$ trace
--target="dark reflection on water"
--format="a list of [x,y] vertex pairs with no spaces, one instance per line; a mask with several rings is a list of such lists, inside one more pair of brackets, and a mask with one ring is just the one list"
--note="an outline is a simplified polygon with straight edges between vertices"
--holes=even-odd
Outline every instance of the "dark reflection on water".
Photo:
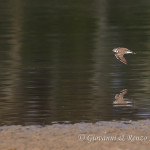
[[[25,1],[1,1],[0,4],[0,89],[0,125],[22,124],[26,125],[33,124],[50,124],[56,122],[71,122],[71,123],[84,121],[93,122],[101,120],[136,120],[150,117],[150,58],[150,2],[146,0],[128,1],[111,0],[103,1],[105,0],[87,1],[83,0],[77,1],[72,0],[68,1],[50,1],[46,0],[44,3],[40,1]],[[114,109],[112,104],[116,93],[123,89],[128,89],[129,97],[135,101],[136,107],[125,110]],[[124,46],[138,53],[136,55],[126,56],[129,65],[125,65],[116,60],[112,52],[113,47]]]

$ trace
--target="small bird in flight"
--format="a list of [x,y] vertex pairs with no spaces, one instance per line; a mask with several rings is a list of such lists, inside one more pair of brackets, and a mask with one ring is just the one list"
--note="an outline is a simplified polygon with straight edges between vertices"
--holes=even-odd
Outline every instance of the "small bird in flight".
[[115,56],[116,58],[125,64],[127,64],[127,62],[125,58],[124,59],[124,54],[136,54],[136,53],[126,48],[118,47],[119,48],[114,48],[112,51],[116,53]]

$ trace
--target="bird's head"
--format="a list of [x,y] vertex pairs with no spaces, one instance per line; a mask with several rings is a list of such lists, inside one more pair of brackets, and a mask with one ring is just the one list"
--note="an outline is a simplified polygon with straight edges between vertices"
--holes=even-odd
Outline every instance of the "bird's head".
[[118,53],[118,48],[114,48],[112,51],[116,53]]

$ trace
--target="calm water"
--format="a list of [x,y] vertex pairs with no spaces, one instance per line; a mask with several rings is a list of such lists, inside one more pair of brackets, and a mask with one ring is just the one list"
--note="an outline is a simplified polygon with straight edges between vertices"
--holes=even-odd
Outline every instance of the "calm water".
[[[124,1],[116,0],[63,0],[47,0],[43,1],[35,0],[30,1],[26,0],[14,1],[4,0],[0,2],[0,125],[5,125],[20,124],[24,125],[39,124],[49,124],[57,122],[61,123],[90,122],[94,122],[102,120],[133,120],[146,119],[150,118],[150,1],[144,0],[128,0]],[[114,107],[112,104],[114,100],[114,96],[124,89],[128,89],[127,98],[133,100],[135,104],[133,107]],[[129,65],[125,65],[117,60],[113,54],[112,49],[120,46],[126,47],[136,52],[138,55],[129,55],[125,56],[128,61]]]

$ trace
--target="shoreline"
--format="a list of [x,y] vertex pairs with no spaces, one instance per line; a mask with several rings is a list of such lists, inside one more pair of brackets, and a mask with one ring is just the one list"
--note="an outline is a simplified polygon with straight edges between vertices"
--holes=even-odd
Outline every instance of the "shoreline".
[[150,120],[141,120],[137,121],[102,121],[95,123],[87,123],[65,124],[57,124],[42,126],[23,126],[19,125],[5,126],[0,127],[0,139],[1,143],[0,146],[0,150],[51,150],[49,149],[56,150],[84,150],[98,149],[109,150],[107,149],[114,150],[126,150],[130,148],[133,150],[139,150],[143,149],[145,150],[149,150],[150,144]]

